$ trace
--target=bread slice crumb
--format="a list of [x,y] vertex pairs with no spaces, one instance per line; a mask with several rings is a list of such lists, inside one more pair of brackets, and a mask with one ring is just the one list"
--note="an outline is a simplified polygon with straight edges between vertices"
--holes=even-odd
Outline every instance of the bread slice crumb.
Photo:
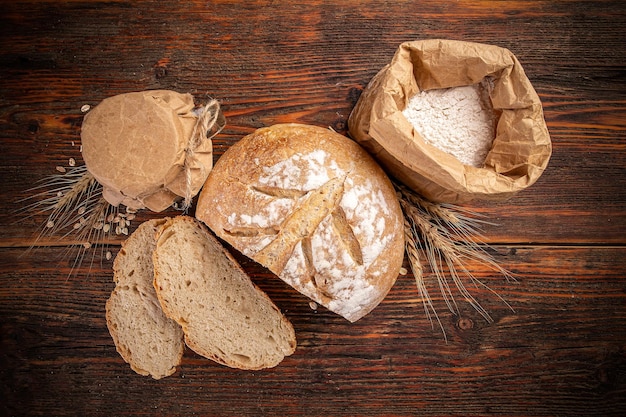
[[291,324],[264,292],[254,284],[232,256],[212,234],[196,219],[186,216],[178,216],[167,221],[159,230],[153,259],[155,271],[154,286],[162,308],[166,315],[181,325],[184,331],[186,344],[197,353],[223,365],[235,368],[254,370],[274,367],[296,350],[295,332]]
[[114,279],[116,286],[106,304],[106,314],[107,326],[115,344],[117,350],[134,371],[141,375],[159,379],[173,374],[181,361],[184,350],[183,332],[181,327],[174,321],[165,316],[160,306],[153,286],[154,274],[152,256],[156,243],[156,231],[166,220],[157,219],[143,222],[137,229],[124,243],[114,262]]

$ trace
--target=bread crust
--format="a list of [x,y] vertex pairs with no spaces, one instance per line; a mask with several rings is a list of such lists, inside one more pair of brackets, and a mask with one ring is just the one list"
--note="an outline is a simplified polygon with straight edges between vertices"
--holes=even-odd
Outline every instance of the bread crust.
[[380,303],[394,284],[402,264],[404,253],[403,217],[394,189],[385,173],[359,145],[347,138],[330,130],[301,124],[280,124],[258,130],[242,139],[226,151],[215,165],[200,194],[195,216],[236,249],[265,266],[298,291],[350,321],[356,321],[368,313]]

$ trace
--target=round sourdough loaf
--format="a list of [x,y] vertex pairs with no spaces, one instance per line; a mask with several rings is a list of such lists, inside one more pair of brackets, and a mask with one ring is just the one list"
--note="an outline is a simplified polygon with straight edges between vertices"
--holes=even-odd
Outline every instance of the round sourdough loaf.
[[219,236],[247,256],[263,265],[301,293],[352,322],[366,315],[380,303],[394,284],[402,264],[404,253],[403,217],[393,186],[383,171],[361,147],[349,139],[328,129],[298,124],[280,124],[258,130],[242,139],[223,154],[208,177],[198,200],[196,216],[205,223]]

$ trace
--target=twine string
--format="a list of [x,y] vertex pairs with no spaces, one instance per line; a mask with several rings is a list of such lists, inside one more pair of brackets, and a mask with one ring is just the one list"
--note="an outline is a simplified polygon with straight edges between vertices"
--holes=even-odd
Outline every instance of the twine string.
[[[220,108],[219,102],[212,98],[206,105],[199,110],[197,119],[192,132],[188,147],[186,149],[184,165],[186,181],[185,194],[183,204],[183,210],[186,212],[190,207],[193,199],[192,186],[192,163],[196,150],[204,140],[210,140],[215,136],[220,133],[225,126],[225,120]],[[204,167],[200,166],[200,170],[204,171]]]

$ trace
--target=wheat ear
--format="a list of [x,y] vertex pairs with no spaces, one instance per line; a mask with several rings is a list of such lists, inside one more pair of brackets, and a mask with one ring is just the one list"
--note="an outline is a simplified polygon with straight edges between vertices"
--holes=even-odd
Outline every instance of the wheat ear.
[[[454,314],[458,314],[459,310],[447,277],[448,274],[455,288],[470,305],[489,322],[494,321],[489,314],[466,288],[462,276],[466,277],[476,286],[481,286],[494,294],[512,310],[511,306],[504,299],[473,275],[466,265],[467,260],[476,260],[494,269],[509,279],[514,279],[511,273],[501,267],[487,251],[488,246],[482,242],[480,227],[487,222],[477,214],[469,210],[451,205],[436,204],[428,201],[402,185],[396,185],[399,201],[405,216],[405,231],[407,235],[407,255],[414,270],[413,263],[419,262],[416,253],[423,252],[436,278],[438,287],[449,310]],[[424,279],[416,277],[418,291],[425,296],[425,308],[435,310],[426,288]],[[411,261],[412,257],[417,261]]]
[[[111,205],[102,197],[102,187],[84,165],[61,170],[58,173],[45,178],[37,185],[26,191],[32,194],[16,202],[20,205],[19,213],[26,218],[44,214],[47,218],[39,228],[35,238],[28,250],[33,250],[43,238],[56,236],[60,240],[72,237],[73,243],[68,248],[67,255],[73,246],[78,246],[78,252],[71,267],[69,275],[82,264],[89,249],[95,245],[99,245],[106,260],[111,258],[110,252],[106,251],[106,242],[112,235],[127,235],[130,222],[134,217],[134,212],[128,209],[123,214],[119,208]],[[96,254],[94,250],[90,266],[94,264]]]

